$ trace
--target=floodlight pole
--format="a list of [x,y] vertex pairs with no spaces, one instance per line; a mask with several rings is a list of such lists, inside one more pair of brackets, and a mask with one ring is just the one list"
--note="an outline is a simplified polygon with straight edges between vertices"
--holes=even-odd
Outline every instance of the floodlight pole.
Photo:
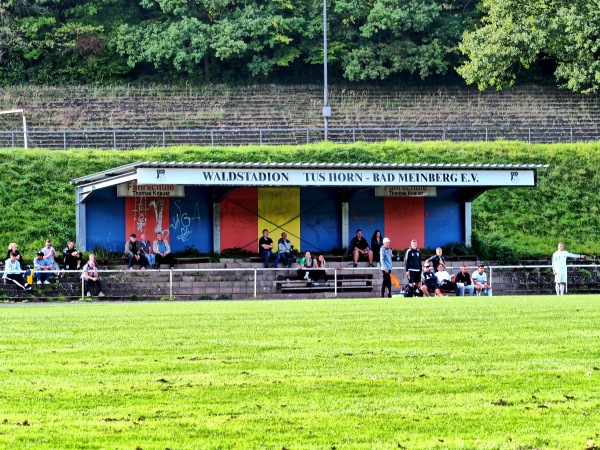
[[324,141],[328,141],[328,119],[331,115],[331,109],[329,105],[328,94],[328,85],[327,62],[327,11],[326,0],[323,0],[323,38],[324,48],[323,52],[324,58],[324,104],[323,108],[324,128]]

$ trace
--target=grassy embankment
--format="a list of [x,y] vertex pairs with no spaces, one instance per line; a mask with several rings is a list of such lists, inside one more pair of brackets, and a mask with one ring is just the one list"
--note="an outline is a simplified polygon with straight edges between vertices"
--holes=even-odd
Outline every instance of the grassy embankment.
[[513,297],[435,299],[426,301],[373,299],[281,302],[230,302],[1,306],[2,330],[0,373],[0,447],[26,449],[124,448],[155,449],[213,448],[414,449],[594,449],[600,439],[600,389],[597,345],[600,302],[599,296]]
[[[600,203],[600,167],[597,162],[600,143],[540,145],[530,145],[518,142],[472,143],[432,142],[428,143],[388,142],[379,144],[357,144],[351,145],[321,144],[293,147],[196,148],[182,147],[128,151],[73,150],[67,151],[23,150],[0,150],[0,159],[3,169],[0,173],[0,204],[4,213],[0,216],[0,244],[7,247],[9,242],[18,242],[29,259],[48,237],[60,246],[75,234],[74,188],[68,184],[72,179],[135,161],[207,161],[417,163],[450,163],[549,164],[549,169],[539,171],[539,189],[515,188],[498,189],[486,192],[473,203],[473,230],[483,242],[481,253],[487,248],[501,246],[509,256],[526,257],[536,256],[547,257],[554,251],[559,240],[563,240],[569,251],[599,255]],[[494,255],[479,254],[484,260]]]

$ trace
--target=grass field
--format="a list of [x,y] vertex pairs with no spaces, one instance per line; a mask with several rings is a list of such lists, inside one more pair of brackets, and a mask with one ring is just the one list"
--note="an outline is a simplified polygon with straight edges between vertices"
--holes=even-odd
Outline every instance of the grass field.
[[563,296],[421,299],[366,299],[340,300],[98,304],[0,305],[0,390],[0,448],[16,449],[108,448],[113,449],[219,449],[240,448],[297,449],[597,449],[600,442],[600,296]]

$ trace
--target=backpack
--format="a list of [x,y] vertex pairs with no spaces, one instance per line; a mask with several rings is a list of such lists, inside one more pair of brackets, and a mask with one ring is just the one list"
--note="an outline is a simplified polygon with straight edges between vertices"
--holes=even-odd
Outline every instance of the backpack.
[[404,296],[407,297],[421,297],[423,296],[423,292],[413,283],[408,283],[404,288]]

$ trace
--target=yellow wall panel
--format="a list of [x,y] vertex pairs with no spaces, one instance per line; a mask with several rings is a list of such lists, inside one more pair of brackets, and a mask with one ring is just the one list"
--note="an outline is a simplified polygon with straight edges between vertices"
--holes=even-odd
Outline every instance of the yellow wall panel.
[[274,187],[258,187],[258,225],[259,239],[264,228],[269,229],[269,235],[276,245],[284,230],[288,235],[288,238],[294,247],[299,249],[300,243],[300,188]]

